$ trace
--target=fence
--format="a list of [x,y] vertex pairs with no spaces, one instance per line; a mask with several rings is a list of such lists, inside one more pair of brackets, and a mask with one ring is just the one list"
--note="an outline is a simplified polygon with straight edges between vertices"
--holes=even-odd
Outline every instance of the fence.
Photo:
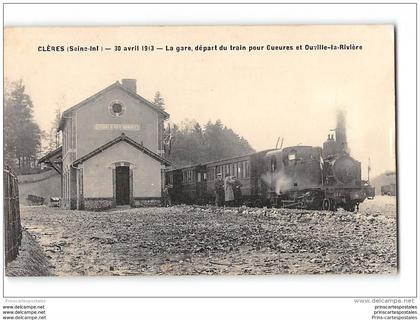
[[9,168],[5,167],[3,172],[4,182],[4,217],[5,251],[5,260],[6,264],[15,259],[18,253],[22,235],[20,216],[18,182],[17,177],[11,172]]

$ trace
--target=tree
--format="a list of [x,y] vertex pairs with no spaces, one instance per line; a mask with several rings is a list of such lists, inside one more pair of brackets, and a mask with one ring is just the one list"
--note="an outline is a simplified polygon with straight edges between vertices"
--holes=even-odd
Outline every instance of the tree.
[[209,121],[203,128],[200,124],[193,120],[185,120],[178,125],[173,125],[171,132],[172,137],[172,145],[171,152],[169,156],[169,160],[175,163],[176,166],[180,166],[200,163],[227,158],[244,155],[255,151],[244,138],[239,136],[232,130],[224,126],[219,119],[214,123]]
[[36,167],[37,163],[37,155],[40,153],[42,132],[37,124],[33,121],[33,104],[29,95],[25,91],[25,87],[21,80],[10,83],[5,82],[6,87],[4,119],[4,144],[5,162],[19,173],[26,171],[30,168]]
[[51,123],[51,128],[47,136],[47,152],[53,151],[54,150],[60,146],[60,132],[57,131],[61,118],[61,111],[59,107],[55,110],[55,116],[52,122]]
[[162,110],[165,110],[165,103],[163,97],[161,95],[160,91],[158,91],[155,93],[154,100],[154,104]]

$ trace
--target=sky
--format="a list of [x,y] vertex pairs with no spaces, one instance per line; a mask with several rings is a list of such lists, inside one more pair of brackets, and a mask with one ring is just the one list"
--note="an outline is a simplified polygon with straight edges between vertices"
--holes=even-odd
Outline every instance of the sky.
[[[388,170],[395,171],[395,107],[394,84],[394,31],[392,26],[378,25],[362,26],[307,26],[301,26],[162,27],[6,28],[4,61],[5,77],[10,81],[22,79],[33,102],[35,119],[43,130],[49,131],[55,110],[59,108],[63,111],[118,80],[125,78],[137,79],[137,93],[151,101],[156,91],[161,91],[171,123],[178,123],[185,119],[193,119],[202,124],[219,119],[227,126],[246,139],[258,151],[274,147],[279,136],[284,139],[284,147],[298,144],[320,146],[335,127],[337,110],[343,110],[346,115],[348,145],[352,156],[362,163],[362,176],[366,178],[369,157],[371,159],[372,177]],[[70,52],[42,51],[53,46],[91,46],[111,47],[110,51],[90,52]],[[362,50],[296,50],[296,46],[315,45],[359,45]],[[245,46],[245,50],[211,50],[205,52],[194,49],[199,45],[209,47],[224,45]],[[115,46],[136,46],[154,46],[154,51],[114,51]],[[267,46],[293,46],[293,50],[267,50]],[[176,48],[190,46],[192,50],[176,52]],[[249,50],[249,46],[262,47],[264,50]]]

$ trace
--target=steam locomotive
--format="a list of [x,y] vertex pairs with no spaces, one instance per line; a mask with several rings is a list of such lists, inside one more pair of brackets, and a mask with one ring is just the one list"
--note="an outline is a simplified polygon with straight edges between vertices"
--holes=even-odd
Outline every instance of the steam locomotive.
[[335,211],[339,207],[352,212],[358,209],[359,204],[367,198],[372,199],[375,194],[375,190],[368,182],[361,179],[361,163],[351,157],[347,148],[345,129],[339,123],[334,135],[330,134],[322,147],[304,146],[294,146],[281,149],[270,149],[238,157],[221,160],[180,168],[168,170],[165,174],[166,183],[172,186],[170,193],[173,203],[200,204],[214,203],[215,193],[214,187],[217,174],[221,173],[223,178],[229,175],[236,176],[242,185],[241,189],[242,193],[241,203],[247,206],[297,208]]

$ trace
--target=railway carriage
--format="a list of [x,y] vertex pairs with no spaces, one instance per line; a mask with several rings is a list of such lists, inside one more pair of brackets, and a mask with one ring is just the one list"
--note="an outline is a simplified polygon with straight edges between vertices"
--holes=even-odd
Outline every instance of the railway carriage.
[[260,205],[266,190],[266,185],[261,181],[260,177],[265,170],[264,161],[266,151],[259,152],[237,157],[210,162],[205,164],[207,168],[207,199],[213,202],[215,197],[214,188],[217,173],[222,173],[222,178],[225,179],[227,175],[236,176],[242,185],[241,189],[242,195],[241,203],[248,205]]
[[206,195],[207,183],[206,185],[207,176],[206,167],[202,165],[193,165],[191,166],[184,167],[177,169],[173,169],[166,171],[165,177],[166,183],[172,185],[170,192],[173,202],[178,204],[182,203],[189,204],[202,204],[207,202]]

